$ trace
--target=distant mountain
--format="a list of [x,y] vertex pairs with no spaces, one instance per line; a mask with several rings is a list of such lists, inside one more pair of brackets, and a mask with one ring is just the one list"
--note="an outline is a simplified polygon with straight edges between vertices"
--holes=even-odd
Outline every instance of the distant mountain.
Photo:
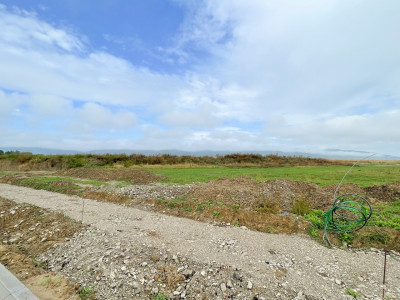
[[53,155],[58,154],[69,154],[67,155],[74,154],[82,153],[84,152],[73,150],[54,149],[35,147],[1,147],[0,145],[0,150],[3,150],[4,152],[9,151],[32,152],[30,153],[35,154]]
[[[236,153],[248,154],[251,153],[265,155],[275,154],[281,156],[299,156],[313,158],[348,159],[360,159],[374,153],[363,151],[338,149],[326,149],[320,153],[293,152],[275,151],[271,151],[267,150],[263,151],[237,151],[231,150],[217,151],[213,150],[187,151],[174,149],[158,150],[143,150],[121,149],[103,149],[88,151],[69,150],[34,147],[0,147],[0,150],[7,151],[11,151],[30,152],[34,154],[54,155],[59,154],[69,155],[78,154],[128,154],[126,155],[135,154],[142,154],[147,156],[168,154],[182,156],[182,155],[199,156],[209,156],[213,157],[217,155],[224,155]],[[382,160],[400,160],[400,157],[396,156],[380,154],[376,154],[369,159]]]

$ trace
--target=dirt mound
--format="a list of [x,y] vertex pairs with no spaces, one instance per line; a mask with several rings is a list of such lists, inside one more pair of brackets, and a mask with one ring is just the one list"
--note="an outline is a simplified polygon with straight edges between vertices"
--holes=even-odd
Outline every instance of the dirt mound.
[[121,169],[117,169],[81,168],[75,168],[64,171],[60,171],[56,173],[58,175],[74,177],[96,180],[103,181],[124,180],[129,181],[133,184],[148,184],[165,179],[167,177],[156,175],[146,170]]
[[374,186],[365,188],[368,197],[371,197],[376,199],[380,201],[389,202],[395,201],[399,199],[400,199],[400,181],[398,181],[388,185],[376,186]]
[[272,180],[264,182],[259,182],[253,179],[246,177],[232,178],[234,179],[224,178],[198,185],[193,186],[191,192],[186,196],[199,199],[201,201],[209,201],[215,204],[221,202],[228,206],[238,206],[252,210],[260,210],[264,211],[274,205],[278,205],[280,210],[290,211],[294,201],[301,199],[309,200],[314,208],[319,208],[331,205],[331,201],[333,193],[330,188],[322,188],[315,184],[307,183],[298,181],[282,180]]
[[196,185],[193,186],[187,197],[199,199],[202,202],[209,201],[216,205],[221,202],[228,206],[237,205],[244,207],[251,207],[259,198],[262,192],[260,183],[253,179],[245,177],[232,178],[234,179],[226,178],[222,178],[209,182]]
[[65,242],[65,238],[72,238],[75,232],[79,232],[84,226],[60,214],[47,211],[41,208],[27,204],[18,204],[0,197],[0,205],[1,209],[0,214],[2,244],[0,244],[0,262],[12,272],[32,290],[36,293],[41,295],[41,299],[79,299],[73,294],[76,294],[74,287],[68,284],[66,280],[47,272],[42,267],[43,263],[36,260],[37,256],[41,254],[58,243]]

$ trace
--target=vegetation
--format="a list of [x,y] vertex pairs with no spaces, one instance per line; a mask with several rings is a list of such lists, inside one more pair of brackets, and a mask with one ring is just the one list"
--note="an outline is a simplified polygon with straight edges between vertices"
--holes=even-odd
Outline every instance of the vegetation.
[[[372,247],[379,248],[384,248],[400,250],[400,245],[399,241],[400,237],[400,200],[394,201],[396,202],[383,203],[372,206],[373,213],[366,226],[362,230],[351,233],[344,232],[337,235],[333,240],[337,244],[343,243],[357,247],[361,247],[368,248]],[[324,216],[325,212],[320,210],[312,210],[307,214],[303,216],[306,220],[310,221],[310,225],[308,231],[310,235],[315,238],[320,237],[323,235],[324,222],[325,220]]]
[[168,295],[164,294],[156,294],[158,295],[153,295],[151,298],[151,300],[167,300],[171,298]]
[[[225,167],[219,166],[213,167],[209,166],[205,167],[195,167],[191,168],[170,166],[166,167],[149,168],[147,169],[155,174],[167,177],[167,179],[162,182],[172,184],[186,184],[196,182],[206,182],[222,178],[235,178],[241,176],[246,176],[254,179],[258,181],[263,181],[279,179],[293,180],[314,183],[323,186],[337,184],[349,168],[348,166],[341,166],[334,165],[330,166],[315,166],[275,167],[271,168],[255,167]],[[357,166],[346,176],[346,182],[354,183],[362,187],[370,187],[368,186],[387,184],[396,181],[400,176],[400,170],[399,166],[393,165],[388,165],[384,166],[372,164],[371,165]]]
[[[352,162],[348,161],[333,161],[300,157],[280,157],[275,155],[239,154],[211,157],[203,157],[164,155],[146,156],[137,154],[129,155],[34,155],[27,153],[0,151],[0,170],[3,165],[12,170],[19,170],[21,166],[27,169],[64,170],[54,173],[59,176],[37,176],[23,177],[14,171],[1,171],[0,176],[4,182],[63,193],[83,196],[98,200],[125,203],[132,200],[110,193],[91,191],[83,185],[112,185],[121,187],[131,183],[134,172],[145,172],[138,177],[145,179],[149,175],[153,176],[151,180],[171,184],[184,184],[196,182],[206,182],[223,178],[234,178],[245,176],[260,181],[279,179],[292,180],[313,183],[321,186],[336,185],[347,171]],[[261,196],[251,203],[246,200],[239,201],[234,194],[229,201],[217,198],[212,195],[205,198],[199,195],[169,199],[156,199],[153,203],[156,209],[175,215],[204,220],[229,223],[235,226],[245,226],[256,230],[273,233],[308,232],[313,238],[322,237],[324,224],[324,211],[313,209],[308,195],[303,195],[294,200],[287,212],[282,212],[281,199],[265,199]],[[372,204],[373,214],[366,226],[360,232],[336,234],[331,240],[338,245],[345,244],[357,247],[382,247],[399,249],[400,217],[400,199],[395,197],[392,202],[379,202]],[[390,184],[400,178],[400,167],[396,164],[370,162],[353,168],[346,178],[346,183],[353,183],[363,187],[372,187],[376,185]]]
[[0,160],[7,160],[21,164],[29,164],[33,167],[42,164],[58,169],[63,169],[83,167],[112,167],[116,165],[125,167],[149,165],[182,165],[191,166],[195,165],[232,166],[238,165],[243,166],[260,166],[264,167],[283,166],[329,165],[343,164],[329,160],[297,156],[286,157],[272,154],[268,155],[254,154],[228,154],[222,156],[218,155],[214,157],[210,156],[195,156],[185,155],[181,156],[177,155],[165,154],[147,156],[142,154],[133,154],[129,155],[123,154],[106,154],[102,155],[92,154],[60,155],[42,155],[40,154],[34,155],[28,152],[11,151],[5,152],[0,153]]
[[80,299],[84,300],[88,300],[96,298],[95,297],[95,292],[91,287],[85,286],[81,286],[78,291]]
[[356,292],[352,289],[351,288],[347,288],[346,293],[349,295],[355,297],[353,298],[357,298],[358,296],[357,292]]

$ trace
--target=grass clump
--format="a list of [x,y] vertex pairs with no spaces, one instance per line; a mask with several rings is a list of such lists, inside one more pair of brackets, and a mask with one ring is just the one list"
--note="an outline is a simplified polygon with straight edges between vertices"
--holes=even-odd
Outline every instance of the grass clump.
[[42,286],[47,287],[53,286],[51,287],[59,287],[61,284],[61,278],[53,278],[52,276],[48,276],[48,277],[44,279],[38,283]]
[[81,286],[78,291],[80,299],[85,300],[90,300],[94,299],[95,295],[95,290],[88,286]]
[[294,213],[298,215],[303,216],[307,214],[311,211],[311,206],[310,202],[305,198],[307,197],[303,197],[294,201],[292,207],[293,213]]

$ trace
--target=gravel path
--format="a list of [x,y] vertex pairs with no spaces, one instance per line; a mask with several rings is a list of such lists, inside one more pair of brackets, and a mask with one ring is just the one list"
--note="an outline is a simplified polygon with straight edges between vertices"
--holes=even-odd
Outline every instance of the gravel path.
[[[130,241],[136,244],[177,255],[185,260],[201,266],[217,264],[231,270],[242,271],[246,278],[245,289],[258,296],[240,296],[233,299],[271,299],[272,294],[277,299],[353,299],[346,291],[350,288],[359,294],[359,299],[382,299],[383,253],[379,251],[353,251],[338,249],[328,249],[304,235],[292,235],[270,234],[251,231],[245,228],[229,227],[222,227],[187,219],[174,217],[123,206],[49,192],[4,184],[0,184],[0,196],[20,203],[24,202],[63,213],[76,220],[82,220],[104,234],[100,235],[106,239],[110,237],[125,242]],[[387,275],[386,294],[395,299],[400,299],[400,261],[389,257],[387,264]],[[227,289],[225,282],[218,282],[216,289],[221,290],[222,299]],[[190,299],[189,295],[180,294]],[[219,297],[216,292],[215,300]]]

